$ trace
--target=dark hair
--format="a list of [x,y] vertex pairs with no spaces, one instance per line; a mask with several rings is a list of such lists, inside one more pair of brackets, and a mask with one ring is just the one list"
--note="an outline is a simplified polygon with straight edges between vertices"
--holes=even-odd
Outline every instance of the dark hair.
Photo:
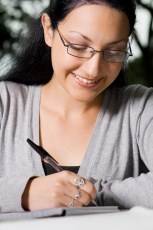
[[[21,83],[29,85],[32,84],[38,85],[47,83],[51,78],[53,73],[53,69],[51,63],[51,48],[45,44],[43,30],[40,19],[34,23],[33,28],[29,37],[28,38],[28,45],[23,44],[24,49],[21,53],[17,55],[16,60],[12,69],[5,77],[2,77],[2,80],[7,80]],[[106,4],[112,7],[125,13],[129,19],[130,29],[130,35],[133,31],[136,17],[135,14],[135,9],[136,7],[135,0],[50,0],[50,5],[45,11],[51,19],[53,29],[56,29],[57,25],[61,21],[75,8],[85,4]],[[119,87],[125,85],[124,70],[121,70],[119,75],[112,85],[118,86]]]

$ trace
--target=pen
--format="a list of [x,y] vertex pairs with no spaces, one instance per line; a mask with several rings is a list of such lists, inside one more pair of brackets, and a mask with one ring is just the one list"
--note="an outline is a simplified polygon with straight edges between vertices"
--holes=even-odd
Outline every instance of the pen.
[[63,171],[64,170],[54,158],[44,149],[40,146],[36,144],[31,140],[28,137],[27,141],[30,146],[38,153],[41,158],[43,162],[47,163],[52,166],[55,170],[57,172]]
[[[42,147],[36,144],[31,140],[28,137],[27,141],[30,146],[38,153],[41,158],[43,162],[47,163],[53,167],[56,171],[56,172],[60,172],[64,170],[54,158]],[[94,184],[98,181],[93,178],[91,176],[89,179],[93,184]],[[95,206],[97,206],[96,201],[93,200],[91,203],[92,204]]]

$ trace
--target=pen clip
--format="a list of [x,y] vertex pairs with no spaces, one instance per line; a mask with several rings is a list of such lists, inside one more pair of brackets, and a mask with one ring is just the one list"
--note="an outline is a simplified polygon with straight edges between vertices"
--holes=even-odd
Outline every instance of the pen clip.
[[64,170],[59,164],[58,166],[54,160],[53,162],[53,159],[48,156],[47,156],[43,158],[43,161],[48,164],[52,166],[56,171],[57,172],[63,171]]

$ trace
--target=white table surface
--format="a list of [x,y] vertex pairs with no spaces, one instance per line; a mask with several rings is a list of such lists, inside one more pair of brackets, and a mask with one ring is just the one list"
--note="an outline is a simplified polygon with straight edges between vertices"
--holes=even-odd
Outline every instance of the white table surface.
[[98,229],[111,230],[153,230],[153,210],[146,209],[138,207],[136,207],[128,211],[123,211],[118,213],[100,214],[91,215],[77,216],[57,217],[28,220],[12,221],[4,221],[0,222],[0,230],[46,230],[50,229],[51,230],[55,229],[58,230],[58,229],[63,230],[78,230],[82,229],[87,230],[94,230]]

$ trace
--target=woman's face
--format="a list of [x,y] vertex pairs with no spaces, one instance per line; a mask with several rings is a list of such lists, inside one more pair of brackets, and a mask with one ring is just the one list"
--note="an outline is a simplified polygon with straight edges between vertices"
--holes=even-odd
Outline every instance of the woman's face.
[[[102,53],[95,53],[92,57],[88,59],[71,56],[67,52],[67,48],[63,44],[57,30],[54,29],[52,39],[48,39],[47,32],[45,32],[46,43],[52,48],[51,56],[54,73],[50,83],[59,87],[67,94],[77,100],[82,101],[90,102],[96,99],[117,77],[124,63],[115,63],[104,60]],[[129,22],[127,16],[122,12],[105,5],[84,5],[75,9],[69,13],[63,21],[58,24],[58,29],[66,44],[72,43],[80,45],[93,47],[96,50],[115,50],[126,51],[129,31]]]

